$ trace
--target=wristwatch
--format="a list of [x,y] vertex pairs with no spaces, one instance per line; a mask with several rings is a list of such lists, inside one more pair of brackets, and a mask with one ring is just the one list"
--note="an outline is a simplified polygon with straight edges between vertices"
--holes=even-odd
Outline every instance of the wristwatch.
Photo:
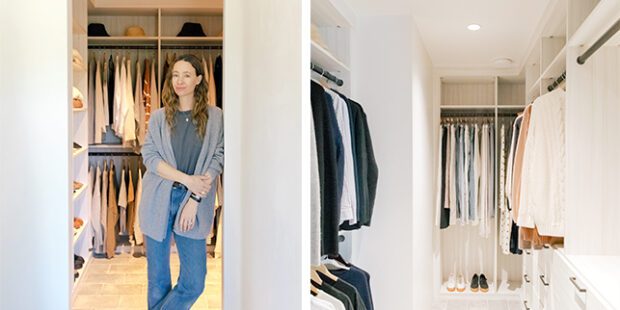
[[190,198],[198,203],[200,203],[202,199],[202,198],[198,196],[194,193],[193,192],[190,194]]

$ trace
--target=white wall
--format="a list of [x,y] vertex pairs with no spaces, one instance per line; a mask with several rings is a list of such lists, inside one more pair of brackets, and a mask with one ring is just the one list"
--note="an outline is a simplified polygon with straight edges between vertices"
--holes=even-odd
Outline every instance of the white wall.
[[0,44],[2,52],[0,59],[0,161],[1,165],[0,184],[0,309],[68,309],[72,282],[70,233],[69,213],[70,185],[72,181],[69,174],[70,146],[69,130],[70,118],[70,86],[69,82],[70,64],[69,20],[70,7],[67,1],[14,1],[2,0],[0,7]]
[[226,205],[224,212],[224,271],[224,306],[226,310],[247,309],[303,309],[309,305],[309,199],[309,76],[309,20],[310,8],[308,0],[291,1],[285,0],[225,0],[224,98],[226,141],[225,193]]
[[371,286],[376,309],[430,309],[432,274],[431,265],[432,259],[432,153],[433,142],[432,109],[432,71],[431,62],[422,42],[418,31],[410,16],[360,16],[353,30],[351,54],[352,60],[352,97],[364,107],[368,120],[379,170],[378,186],[373,218],[371,226],[355,233],[352,261],[371,273]]

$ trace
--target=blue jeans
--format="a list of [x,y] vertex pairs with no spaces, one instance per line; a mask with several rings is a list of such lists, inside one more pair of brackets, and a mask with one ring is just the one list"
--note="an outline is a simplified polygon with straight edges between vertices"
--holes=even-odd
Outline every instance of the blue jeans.
[[[176,310],[189,309],[203,292],[207,270],[206,259],[206,239],[197,240],[180,236],[172,231],[175,218],[185,194],[187,190],[180,188],[173,188],[171,196],[169,219],[165,238],[161,243],[147,236],[146,237],[146,247],[148,271],[148,309],[172,309]],[[180,272],[176,287],[172,288],[170,269],[170,253],[171,235],[174,235],[180,261]]]

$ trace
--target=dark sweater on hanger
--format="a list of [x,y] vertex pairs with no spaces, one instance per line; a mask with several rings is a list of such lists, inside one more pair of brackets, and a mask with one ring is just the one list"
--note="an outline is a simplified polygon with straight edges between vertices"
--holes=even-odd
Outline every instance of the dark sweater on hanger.
[[339,291],[347,295],[347,296],[351,301],[353,305],[353,310],[367,310],[364,302],[361,298],[360,294],[354,286],[347,282],[341,279],[335,281],[320,272],[317,272],[319,276],[323,281],[323,286],[328,285],[333,287]]
[[340,220],[340,198],[338,191],[336,140],[333,134],[334,131],[333,124],[330,120],[329,110],[325,98],[325,92],[322,86],[314,82],[311,82],[311,104],[314,126],[316,142],[319,173],[321,204],[321,254],[338,254],[338,227]]
[[216,58],[214,65],[214,76],[216,91],[216,106],[220,108],[222,108],[222,78],[223,66],[222,59],[221,55]]
[[378,175],[378,168],[375,157],[366,116],[365,112],[360,104],[340,94],[342,98],[346,100],[348,106],[351,129],[351,136],[353,153],[357,198],[357,208],[358,222],[352,225],[346,220],[339,228],[343,230],[353,230],[361,228],[362,225],[366,226],[370,226],[373,211],[377,185]]

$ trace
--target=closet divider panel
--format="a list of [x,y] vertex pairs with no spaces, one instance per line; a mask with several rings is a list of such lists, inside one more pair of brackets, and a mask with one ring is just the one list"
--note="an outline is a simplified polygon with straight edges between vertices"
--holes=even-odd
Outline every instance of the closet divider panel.
[[568,254],[614,255],[620,255],[620,227],[618,223],[620,212],[618,206],[618,191],[620,187],[620,141],[617,136],[620,131],[620,106],[617,101],[620,96],[620,48],[616,46],[601,47],[584,65],[579,65],[573,60],[584,51],[579,47],[571,47],[568,54],[569,64],[568,70],[571,78],[567,80],[566,131],[566,157],[567,169],[565,225],[566,229],[565,248]]

